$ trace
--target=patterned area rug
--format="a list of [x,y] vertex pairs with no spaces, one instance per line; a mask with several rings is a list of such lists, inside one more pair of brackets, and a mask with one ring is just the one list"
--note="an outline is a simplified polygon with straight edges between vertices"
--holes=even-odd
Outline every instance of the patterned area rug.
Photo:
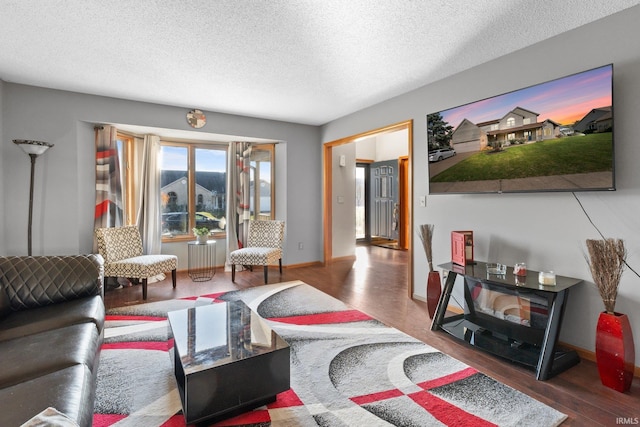
[[294,281],[219,294],[145,304],[109,310],[99,370],[94,426],[158,426],[169,427],[185,425],[173,372],[173,343],[166,318],[167,312],[200,305],[240,299],[270,323],[271,327],[291,346],[291,390],[278,395],[276,402],[214,425],[227,426],[461,426],[557,426],[567,417],[534,399],[495,380],[411,337],[345,305],[332,297],[300,281]]

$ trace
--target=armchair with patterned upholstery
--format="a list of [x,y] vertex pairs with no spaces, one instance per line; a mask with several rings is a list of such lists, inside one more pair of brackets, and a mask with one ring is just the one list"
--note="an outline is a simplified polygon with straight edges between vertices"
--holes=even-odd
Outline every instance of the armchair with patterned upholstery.
[[99,228],[95,230],[99,252],[104,259],[104,277],[118,277],[141,280],[142,286],[143,299],[147,300],[147,286],[148,278],[171,271],[173,288],[176,288],[177,255],[144,255],[140,232],[137,226],[122,226],[124,227]]
[[235,282],[235,273],[236,265],[248,266],[259,265],[264,265],[264,280],[266,285],[268,276],[268,265],[278,261],[280,274],[282,274],[282,250],[283,246],[285,222],[278,220],[253,220],[249,222],[247,243],[245,247],[231,252],[229,255],[229,261],[232,271],[232,282]]

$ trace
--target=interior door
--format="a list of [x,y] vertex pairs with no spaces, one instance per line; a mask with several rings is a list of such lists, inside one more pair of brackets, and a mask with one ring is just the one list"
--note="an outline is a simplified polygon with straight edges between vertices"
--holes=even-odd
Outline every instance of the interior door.
[[370,167],[371,195],[370,199],[371,203],[371,215],[370,220],[372,237],[379,237],[394,240],[398,239],[398,233],[400,217],[400,213],[398,195],[398,164],[397,160],[384,161],[372,163]]

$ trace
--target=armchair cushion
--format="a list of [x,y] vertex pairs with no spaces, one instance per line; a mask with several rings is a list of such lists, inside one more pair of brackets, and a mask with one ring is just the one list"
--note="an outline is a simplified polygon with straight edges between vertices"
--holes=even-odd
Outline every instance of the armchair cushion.
[[248,247],[233,251],[230,255],[230,263],[238,265],[261,265],[270,264],[278,261],[282,256],[282,252],[279,248],[259,247]]
[[177,268],[177,257],[172,255],[142,255],[109,263],[105,265],[105,277],[112,277],[139,278],[148,278],[161,273],[173,270]]

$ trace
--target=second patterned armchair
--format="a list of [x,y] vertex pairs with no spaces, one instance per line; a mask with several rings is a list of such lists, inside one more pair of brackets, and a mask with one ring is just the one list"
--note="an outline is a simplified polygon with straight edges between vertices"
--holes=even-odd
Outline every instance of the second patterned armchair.
[[232,270],[232,282],[235,282],[235,271],[236,265],[251,266],[256,265],[260,265],[264,266],[264,280],[266,285],[268,276],[268,265],[278,261],[280,274],[282,274],[282,250],[283,246],[285,222],[278,220],[254,220],[249,222],[247,245],[243,248],[233,251],[229,255],[229,260]]

